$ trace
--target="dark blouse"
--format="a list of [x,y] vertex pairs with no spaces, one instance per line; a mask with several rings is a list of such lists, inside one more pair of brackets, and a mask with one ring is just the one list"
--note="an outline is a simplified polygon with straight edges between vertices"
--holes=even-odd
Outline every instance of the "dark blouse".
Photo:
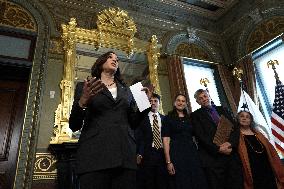
[[244,138],[246,146],[250,164],[253,179],[254,189],[277,189],[275,178],[270,164],[266,150],[263,144],[257,138],[255,135],[244,135]]

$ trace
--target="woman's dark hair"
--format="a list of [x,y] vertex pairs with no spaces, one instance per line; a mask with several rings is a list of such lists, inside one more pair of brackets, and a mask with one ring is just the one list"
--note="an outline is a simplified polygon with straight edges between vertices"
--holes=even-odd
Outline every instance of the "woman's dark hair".
[[[168,116],[172,118],[178,119],[179,118],[178,115],[177,111],[175,106],[173,106],[173,110],[168,113]],[[185,116],[185,118],[189,118],[189,115],[187,107],[186,106],[183,110],[183,112]],[[176,95],[174,99],[175,99],[176,102],[176,100],[179,96],[183,96],[186,100],[187,102],[187,98],[186,95],[180,93]]]
[[[91,69],[91,73],[92,77],[101,78],[101,74],[103,70],[103,65],[107,60],[110,56],[112,54],[116,54],[116,53],[112,51],[109,51],[105,53],[98,57],[98,58],[94,64],[93,65]],[[122,79],[119,67],[118,66],[116,73],[114,75],[115,79],[123,83],[123,79]]]
[[240,115],[243,111],[244,112],[248,113],[251,119],[251,123],[249,127],[250,127],[250,128],[253,132],[257,131],[255,129],[255,124],[253,116],[249,111],[242,110],[238,112],[236,116],[237,123],[240,125]]

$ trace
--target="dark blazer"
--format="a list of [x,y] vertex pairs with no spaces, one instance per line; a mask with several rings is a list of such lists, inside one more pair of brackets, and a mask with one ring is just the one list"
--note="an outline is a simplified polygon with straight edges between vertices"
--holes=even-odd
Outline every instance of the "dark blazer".
[[105,89],[94,97],[89,104],[86,110],[83,110],[78,104],[83,86],[83,83],[79,83],[76,88],[74,101],[69,121],[69,126],[72,131],[76,131],[82,128],[77,153],[77,164],[78,174],[82,173],[99,170],[117,167],[136,169],[136,146],[133,129],[135,126],[141,115],[135,111],[135,102],[129,88],[117,81],[117,97],[115,100],[107,89]]
[[[147,114],[141,122],[139,126],[135,131],[137,144],[137,154],[139,154],[143,156],[143,160],[142,161],[143,165],[165,165],[165,163],[163,149],[159,149],[159,151],[158,151],[152,147],[153,139],[153,134],[151,125],[150,120],[148,114]],[[161,123],[164,118],[163,114],[159,114],[161,119]]]
[[239,128],[234,119],[232,115],[226,110],[220,106],[215,107],[220,116],[223,115],[231,121],[234,125],[234,127],[228,142],[230,142],[233,148],[232,154],[228,156],[222,154],[217,151],[219,151],[219,147],[213,143],[213,138],[214,138],[217,127],[216,123],[213,120],[205,108],[201,108],[192,113],[191,116],[194,132],[196,138],[198,143],[199,152],[203,168],[204,167],[217,167],[226,165],[225,162],[229,160],[232,156],[236,155],[239,139]]

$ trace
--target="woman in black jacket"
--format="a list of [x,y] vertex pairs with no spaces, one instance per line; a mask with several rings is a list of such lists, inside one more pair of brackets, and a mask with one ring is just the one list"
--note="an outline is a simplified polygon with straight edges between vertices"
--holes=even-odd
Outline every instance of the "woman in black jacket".
[[118,58],[114,52],[107,52],[99,57],[96,61],[91,70],[92,77],[90,80],[86,80],[78,86],[75,92],[75,97],[69,121],[69,125],[72,130],[76,131],[82,128],[77,154],[77,170],[79,175],[80,185],[80,189],[135,189],[136,170],[136,147],[133,130],[141,115],[135,111],[135,102],[129,88],[125,85],[120,76],[120,71],[118,65]]

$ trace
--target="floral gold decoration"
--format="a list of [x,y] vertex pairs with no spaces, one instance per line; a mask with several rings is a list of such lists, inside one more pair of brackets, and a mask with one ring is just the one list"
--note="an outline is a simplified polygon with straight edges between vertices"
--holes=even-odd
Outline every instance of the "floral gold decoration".
[[54,135],[51,139],[50,144],[59,144],[65,142],[77,142],[77,139],[72,138],[72,132],[69,127],[69,117],[72,106],[74,94],[75,69],[76,57],[76,44],[80,43],[83,44],[92,45],[96,48],[101,48],[99,47],[116,49],[123,51],[130,57],[135,52],[139,53],[146,52],[147,54],[149,64],[150,80],[153,84],[157,92],[160,93],[160,88],[157,71],[160,48],[158,44],[156,36],[152,36],[150,42],[140,40],[134,37],[137,30],[134,22],[131,17],[129,17],[127,12],[118,8],[110,8],[100,12],[97,17],[97,29],[90,30],[77,27],[77,23],[75,18],[71,18],[68,24],[62,24],[62,37],[64,54],[65,58],[64,63],[63,79],[60,83],[61,93],[61,101],[55,112]]
[[36,24],[34,19],[29,12],[18,5],[11,2],[0,0],[0,25],[2,25],[20,28],[22,29],[34,31],[37,31]]

